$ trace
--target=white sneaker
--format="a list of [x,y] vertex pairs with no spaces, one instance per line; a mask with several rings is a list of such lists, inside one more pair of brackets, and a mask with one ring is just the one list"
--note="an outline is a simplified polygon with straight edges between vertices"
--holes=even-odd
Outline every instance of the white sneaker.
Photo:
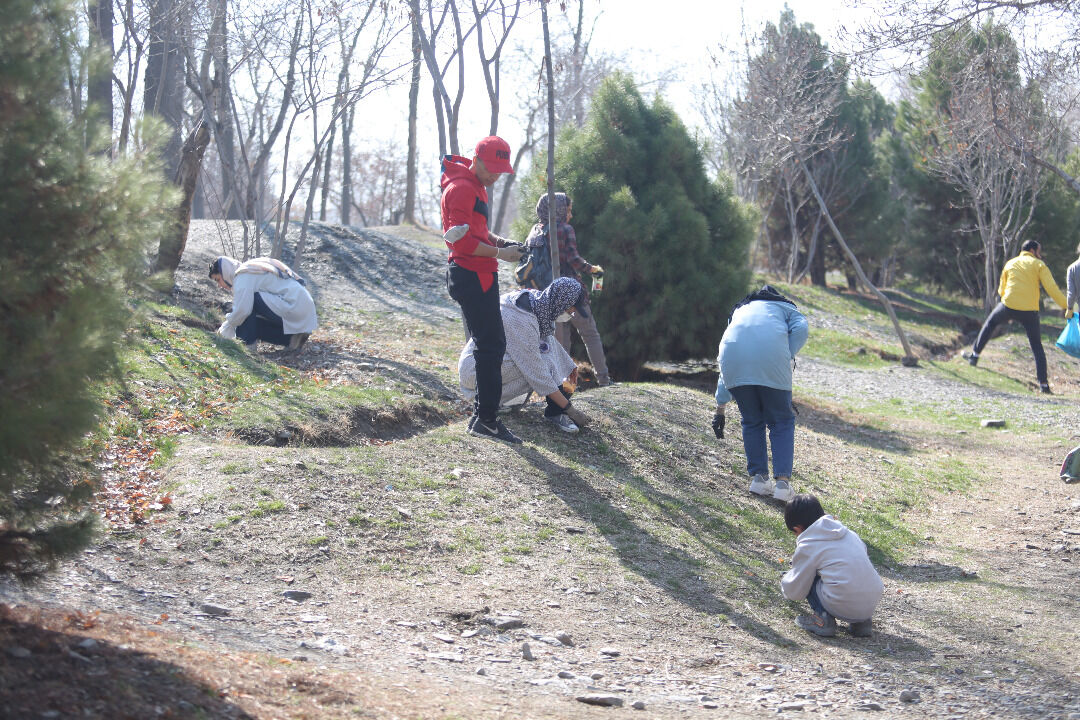
[[752,476],[749,492],[760,495],[768,495],[774,492],[774,482],[761,473]]
[[561,430],[568,433],[576,433],[579,431],[579,427],[565,414],[561,414],[545,418],[556,426]]
[[776,479],[772,495],[774,499],[787,503],[793,498],[795,494],[790,485],[786,477],[780,477]]

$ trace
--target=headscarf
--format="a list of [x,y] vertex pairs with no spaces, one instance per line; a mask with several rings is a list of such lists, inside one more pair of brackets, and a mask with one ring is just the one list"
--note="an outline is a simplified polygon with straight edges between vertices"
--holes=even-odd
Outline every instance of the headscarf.
[[572,307],[587,317],[582,300],[584,295],[582,286],[575,278],[561,277],[554,280],[544,291],[526,290],[530,295],[533,314],[538,318],[540,336],[545,337],[554,333],[554,324],[557,317]]
[[304,280],[290,268],[279,260],[266,257],[255,258],[247,261],[242,264],[229,256],[220,256],[211,264],[210,275],[220,273],[224,281],[232,288],[236,274],[275,274],[282,278],[289,278],[298,282],[302,285],[306,284]]
[[[566,194],[562,192],[554,192],[555,206],[555,221],[558,223],[563,223],[567,221],[568,210],[571,204],[570,200]],[[538,220],[541,225],[547,225],[549,212],[549,195],[546,193],[540,196],[536,206],[536,213]]]
[[[546,230],[548,221],[549,195],[545,193],[539,197],[536,207],[536,214],[538,221],[531,229],[525,243],[527,247],[547,246],[547,234]],[[555,219],[557,224],[566,223],[568,212],[571,202],[566,193],[558,192],[553,194],[555,199]]]

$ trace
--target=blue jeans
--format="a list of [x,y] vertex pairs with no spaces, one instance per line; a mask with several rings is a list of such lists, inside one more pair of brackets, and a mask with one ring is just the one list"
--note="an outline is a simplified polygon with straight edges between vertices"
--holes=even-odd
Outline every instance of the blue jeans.
[[269,308],[263,300],[260,293],[255,293],[251,312],[241,325],[237,327],[236,334],[244,343],[249,344],[259,340],[282,346],[288,345],[290,336],[283,333],[283,319]]
[[761,474],[768,477],[769,466],[765,432],[768,427],[773,463],[773,477],[790,477],[792,473],[795,419],[792,407],[792,395],[790,390],[780,390],[758,385],[745,385],[729,389],[740,410],[744,449],[748,472],[751,476]]
[[828,612],[824,606],[818,594],[818,589],[821,579],[819,574],[814,580],[807,595],[807,600],[816,615],[822,617]]

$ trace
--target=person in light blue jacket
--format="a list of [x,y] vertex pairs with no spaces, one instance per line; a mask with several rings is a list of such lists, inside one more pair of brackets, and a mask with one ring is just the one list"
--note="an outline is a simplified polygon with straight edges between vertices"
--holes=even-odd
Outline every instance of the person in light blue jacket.
[[[751,479],[750,492],[786,502],[795,496],[790,484],[793,462],[795,417],[792,406],[792,373],[795,357],[808,338],[808,323],[793,303],[768,284],[747,296],[734,307],[719,347],[719,379],[715,396],[716,408],[712,424],[716,437],[723,438],[724,405],[734,399],[739,407],[748,472]],[[773,473],[770,479],[766,435],[767,427],[772,454]]]

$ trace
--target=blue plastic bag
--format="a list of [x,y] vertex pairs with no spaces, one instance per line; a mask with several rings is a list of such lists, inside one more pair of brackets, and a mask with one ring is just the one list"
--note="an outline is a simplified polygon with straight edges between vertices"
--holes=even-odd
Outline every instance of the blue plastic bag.
[[1080,316],[1074,314],[1067,322],[1066,326],[1061,333],[1055,344],[1059,348],[1071,356],[1080,358]]

